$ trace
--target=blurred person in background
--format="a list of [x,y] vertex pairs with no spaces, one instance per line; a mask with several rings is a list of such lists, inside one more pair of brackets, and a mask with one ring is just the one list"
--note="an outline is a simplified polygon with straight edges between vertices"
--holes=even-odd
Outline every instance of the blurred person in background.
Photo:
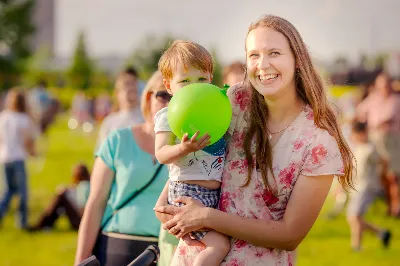
[[45,112],[42,118],[41,128],[43,133],[46,133],[48,128],[55,120],[56,116],[60,110],[60,104],[58,100],[59,99],[53,98],[49,100],[51,101],[50,102],[47,110],[46,114]]
[[[339,111],[339,120],[342,132],[342,133],[348,144],[351,149],[355,148],[352,139],[352,127],[355,115],[356,108],[361,101],[366,98],[368,94],[373,88],[373,82],[369,82],[361,85],[357,88],[355,90],[351,90],[344,93],[339,97],[333,97],[331,94],[331,101],[338,107]],[[334,180],[331,190],[334,198],[334,204],[331,210],[328,212],[327,217],[329,219],[334,219],[344,211],[348,200],[348,194],[339,183],[338,180]]]
[[38,231],[44,229],[49,229],[53,228],[55,223],[61,215],[65,213],[69,221],[71,226],[74,230],[78,230],[81,219],[89,193],[90,185],[89,181],[90,179],[90,174],[86,165],[82,164],[78,164],[73,168],[72,175],[72,185],[65,187],[59,187],[57,194],[52,201],[49,206],[41,215],[37,223],[28,229],[31,231]]
[[96,147],[96,152],[100,146],[107,136],[112,130],[126,127],[143,123],[144,119],[140,109],[140,99],[138,96],[138,81],[137,76],[132,73],[130,69],[128,69],[120,73],[116,79],[114,92],[116,99],[116,103],[115,112],[112,113],[105,117],[100,127]]
[[136,78],[137,82],[137,86],[138,98],[140,99],[142,95],[145,88],[146,83],[144,81],[140,80],[139,75],[135,67],[130,66],[125,69],[125,72],[128,73]]
[[242,62],[236,61],[227,66],[223,69],[223,83],[232,86],[240,82],[244,82],[245,72],[245,66]]
[[352,126],[352,130],[351,137],[354,144],[353,150],[357,163],[357,179],[355,180],[356,190],[351,192],[347,212],[347,218],[351,232],[351,246],[354,251],[359,251],[361,248],[362,236],[365,231],[370,231],[376,234],[381,240],[384,247],[388,247],[391,239],[391,233],[385,229],[381,229],[374,225],[365,221],[364,216],[370,205],[378,198],[379,198],[382,191],[382,187],[380,179],[380,175],[381,159],[374,145],[369,140],[367,127],[366,123],[354,122]]
[[28,155],[36,155],[34,142],[38,134],[38,130],[34,123],[33,119],[28,115],[27,106],[25,95],[19,88],[13,88],[8,93],[5,102],[5,110],[0,113],[0,163],[4,166],[5,189],[4,194],[0,202],[0,223],[8,210],[10,202],[13,196],[19,196],[19,227],[23,229],[27,229],[28,215],[28,189],[27,176],[25,164]]
[[108,94],[106,93],[102,93],[97,97],[96,98],[94,104],[94,108],[95,118],[96,122],[101,123],[104,119],[111,111],[112,103],[110,98]]
[[82,125],[83,123],[91,121],[90,106],[90,102],[86,94],[83,90],[76,92],[73,98],[71,109],[72,113],[72,117],[77,121],[78,125]]
[[[75,266],[94,253],[102,265],[127,265],[147,248],[151,244],[157,244],[160,231],[160,223],[154,213],[153,208],[168,179],[168,173],[167,168],[157,162],[154,153],[155,136],[154,131],[154,115],[161,109],[167,106],[171,98],[162,84],[161,74],[157,71],[148,82],[142,96],[141,109],[145,122],[116,130],[110,133],[102,143],[98,151],[91,178],[90,195],[84,212],[79,230]],[[117,81],[118,85],[132,81],[126,74],[122,74]]]
[[28,97],[28,101],[30,108],[30,112],[38,125],[40,125],[41,132],[45,132],[47,125],[45,121],[45,117],[48,116],[49,108],[52,100],[47,90],[47,82],[44,80],[40,80],[37,84],[37,86],[33,88],[30,92]]
[[374,84],[375,88],[358,106],[356,110],[356,119],[361,122],[366,122],[368,125],[370,139],[375,144],[380,156],[384,161],[382,173],[382,180],[386,192],[388,203],[388,214],[394,216],[399,216],[400,212],[399,182],[400,172],[400,95],[396,93],[392,90],[390,77],[385,73],[380,73],[375,80]]

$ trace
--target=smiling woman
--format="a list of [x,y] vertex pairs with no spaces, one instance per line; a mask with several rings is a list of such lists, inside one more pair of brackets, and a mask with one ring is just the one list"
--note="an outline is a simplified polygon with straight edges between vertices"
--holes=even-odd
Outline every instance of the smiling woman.
[[[294,26],[284,19],[276,16],[266,16],[250,26],[246,40],[246,79],[244,84],[239,83],[229,89],[228,94],[233,110],[232,122],[226,135],[227,145],[227,154],[223,170],[219,210],[205,207],[198,201],[184,197],[176,200],[186,205],[181,207],[169,206],[165,202],[154,209],[158,212],[174,215],[172,219],[168,216],[161,217],[164,227],[179,237],[202,228],[208,228],[231,237],[231,248],[222,265],[293,265],[293,252],[303,240],[313,225],[324,203],[335,175],[344,187],[352,187],[352,155],[340,132],[336,118],[329,106],[321,79],[313,67],[306,46]],[[201,248],[191,246],[181,241],[171,265],[192,265]]]

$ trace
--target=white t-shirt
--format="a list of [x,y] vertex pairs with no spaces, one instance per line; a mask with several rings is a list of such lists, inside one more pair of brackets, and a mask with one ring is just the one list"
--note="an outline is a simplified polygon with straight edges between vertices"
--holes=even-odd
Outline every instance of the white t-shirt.
[[[171,181],[205,180],[212,180],[221,181],[222,174],[225,158],[225,153],[220,153],[217,155],[213,155],[201,150],[190,154],[168,165],[169,171],[169,176]],[[162,132],[172,132],[168,122],[167,113],[168,109],[165,107],[155,114],[155,133]],[[180,139],[176,138],[176,144],[180,143]]]
[[33,121],[27,114],[6,110],[0,113],[0,162],[3,163],[11,162],[21,160],[25,160],[28,155],[24,144],[25,140],[30,138],[35,139],[38,133],[38,129],[34,125]]
[[374,145],[370,143],[366,143],[364,144],[359,144],[355,145],[354,151],[354,155],[357,163],[357,177],[355,181],[355,185],[357,190],[366,189],[373,189],[378,190],[381,188],[380,177],[380,158],[376,149]]
[[102,143],[106,138],[109,133],[114,130],[117,129],[128,127],[138,124],[143,123],[144,119],[140,107],[138,107],[130,111],[121,111],[109,114],[104,120],[101,125],[96,146],[96,151],[99,149]]

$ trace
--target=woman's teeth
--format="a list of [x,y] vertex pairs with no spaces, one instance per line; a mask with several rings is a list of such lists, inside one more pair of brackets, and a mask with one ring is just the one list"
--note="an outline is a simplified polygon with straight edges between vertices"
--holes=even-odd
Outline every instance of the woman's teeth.
[[272,75],[260,75],[259,77],[261,81],[272,80],[278,77],[278,74],[274,74]]

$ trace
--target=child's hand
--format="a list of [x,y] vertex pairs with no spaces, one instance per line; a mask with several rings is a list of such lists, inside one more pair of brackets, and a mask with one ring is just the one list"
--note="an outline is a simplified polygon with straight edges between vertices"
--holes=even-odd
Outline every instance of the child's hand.
[[189,140],[188,135],[189,134],[185,134],[182,139],[181,143],[179,144],[182,151],[188,154],[188,153],[195,152],[204,148],[210,144],[210,138],[211,138],[207,133],[203,135],[200,139],[196,140],[200,132],[198,130]]

